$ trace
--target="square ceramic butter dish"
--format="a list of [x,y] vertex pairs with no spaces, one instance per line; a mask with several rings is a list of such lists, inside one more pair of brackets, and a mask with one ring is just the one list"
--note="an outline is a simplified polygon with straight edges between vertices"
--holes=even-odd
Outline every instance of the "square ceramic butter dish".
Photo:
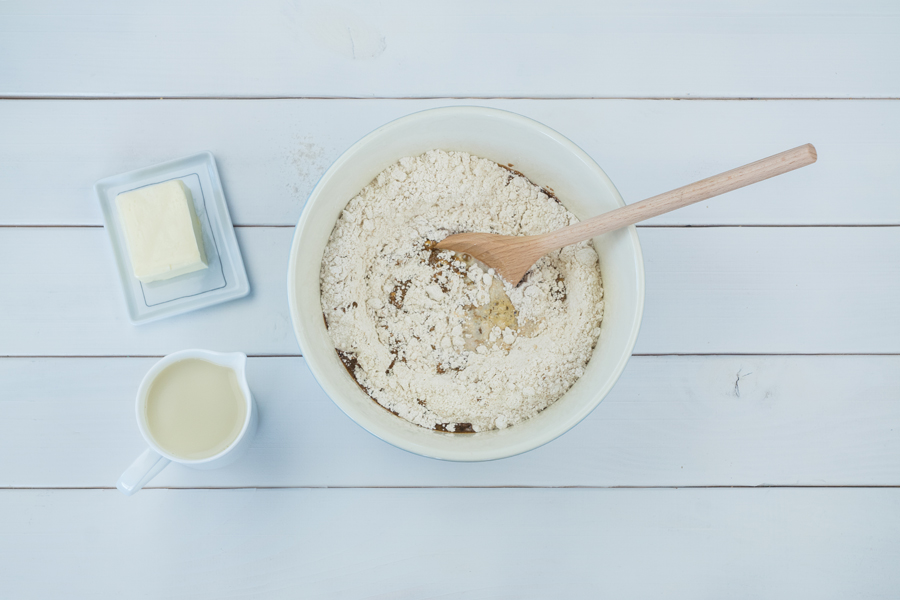
[[[111,241],[117,269],[123,288],[128,314],[132,323],[141,324],[184,313],[246,296],[250,292],[249,283],[228,210],[214,157],[207,152],[194,155],[103,179],[95,184],[94,189],[102,210],[105,226]],[[209,268],[165,280],[143,283],[134,276],[123,229],[117,210],[115,198],[122,193],[179,178],[190,191],[200,225]]]

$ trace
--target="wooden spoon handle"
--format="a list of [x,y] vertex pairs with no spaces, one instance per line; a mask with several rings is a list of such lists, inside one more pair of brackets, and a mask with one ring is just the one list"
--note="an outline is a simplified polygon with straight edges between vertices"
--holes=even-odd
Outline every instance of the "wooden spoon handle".
[[688,185],[597,216],[579,223],[541,236],[545,252],[589,239],[603,233],[625,227],[677,209],[815,163],[817,158],[816,150],[810,143],[702,180]]

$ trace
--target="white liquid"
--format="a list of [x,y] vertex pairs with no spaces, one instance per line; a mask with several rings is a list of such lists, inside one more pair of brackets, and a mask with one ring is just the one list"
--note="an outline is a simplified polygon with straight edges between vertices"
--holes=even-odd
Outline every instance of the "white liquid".
[[157,375],[150,387],[145,410],[146,419],[151,437],[164,451],[181,458],[193,460],[208,458],[222,452],[238,437],[246,419],[246,401],[240,387],[236,374],[232,369],[199,359],[185,359],[168,366]]

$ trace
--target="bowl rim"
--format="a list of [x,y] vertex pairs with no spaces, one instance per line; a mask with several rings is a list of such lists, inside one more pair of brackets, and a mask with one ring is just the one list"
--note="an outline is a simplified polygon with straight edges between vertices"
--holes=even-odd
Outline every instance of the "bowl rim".
[[598,389],[594,395],[594,400],[557,426],[528,441],[497,449],[463,453],[436,449],[395,437],[365,425],[356,419],[345,406],[345,402],[320,372],[317,358],[307,355],[304,348],[304,334],[298,322],[299,312],[296,291],[296,277],[300,234],[307,226],[311,204],[328,182],[353,155],[373,138],[400,124],[431,118],[438,112],[440,116],[479,115],[508,120],[535,129],[567,149],[607,184],[619,206],[625,206],[625,202],[615,185],[598,164],[579,146],[557,131],[533,119],[507,110],[473,105],[459,105],[424,109],[393,119],[368,133],[348,148],[327,168],[309,194],[294,231],[290,251],[287,278],[289,308],[293,330],[303,357],[312,375],[324,392],[350,420],[375,437],[395,447],[417,455],[440,460],[459,462],[476,462],[496,460],[522,454],[543,446],[568,432],[590,414],[605,398],[618,381],[630,358],[640,332],[645,300],[645,275],[643,255],[636,227],[632,225],[620,231],[627,232],[634,247],[637,288],[637,305],[626,347],[605,385]]

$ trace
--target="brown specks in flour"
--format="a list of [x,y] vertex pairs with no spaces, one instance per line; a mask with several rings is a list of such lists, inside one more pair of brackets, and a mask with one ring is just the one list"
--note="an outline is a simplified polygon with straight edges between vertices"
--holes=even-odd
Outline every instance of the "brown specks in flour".
[[587,242],[568,247],[540,259],[519,286],[513,288],[470,257],[434,249],[435,242],[458,231],[489,231],[508,235],[541,234],[577,221],[555,198],[514,170],[464,153],[435,150],[420,156],[404,158],[384,171],[349,202],[338,220],[325,251],[321,271],[322,303],[329,331],[335,345],[356,380],[377,402],[397,415],[424,427],[459,433],[507,427],[533,416],[554,402],[581,376],[598,338],[603,309],[602,290],[596,252]]

